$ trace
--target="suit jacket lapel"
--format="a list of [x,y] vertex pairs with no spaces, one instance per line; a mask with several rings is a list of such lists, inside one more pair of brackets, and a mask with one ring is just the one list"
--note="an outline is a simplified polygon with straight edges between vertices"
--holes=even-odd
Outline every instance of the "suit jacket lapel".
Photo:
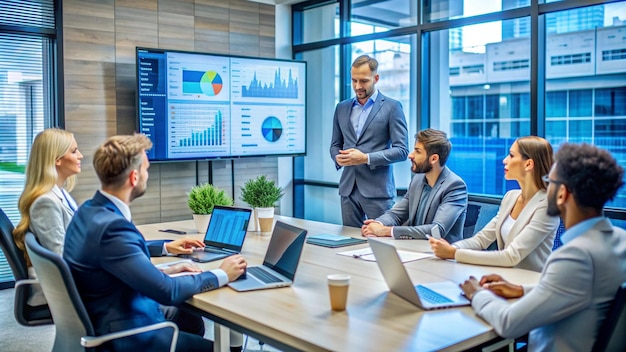
[[[413,192],[409,196],[411,201],[409,202],[410,206],[409,213],[408,225],[411,226],[415,224],[416,222],[417,211],[420,203],[420,199],[423,191],[423,183],[425,179],[424,175],[423,174],[419,175],[414,175],[414,185],[411,185],[408,191]],[[418,180],[415,178],[421,178]]]
[[372,107],[372,108],[365,122],[361,131],[361,134],[358,139],[359,139],[364,135],[366,130],[371,122],[381,109],[384,102],[385,98],[382,94],[383,93],[379,93],[377,99]]
[[[356,147],[357,137],[356,132],[352,124],[351,117],[352,111],[354,104],[354,100],[350,100],[349,104],[346,104],[346,109],[344,116],[348,117],[345,119],[346,127],[343,132],[348,131],[348,135],[344,137],[344,143],[351,147]],[[345,143],[345,139],[347,139],[349,143]]]
[[[506,202],[508,203],[502,205],[499,211],[500,215],[497,220],[496,225],[496,235],[497,245],[499,249],[504,249],[504,244],[503,239],[500,230],[504,221],[508,218],[515,204],[518,197],[519,197],[519,192],[516,197],[513,197],[512,201]],[[511,233],[513,233],[513,229],[511,229]]]
[[[531,199],[526,205],[520,213],[514,224],[511,229],[510,234],[517,234],[521,231],[523,227],[527,226],[540,202],[545,201],[545,197],[543,191],[538,191]],[[506,215],[508,216],[512,209],[512,205],[511,208]],[[511,204],[515,205],[515,201]],[[499,239],[501,241],[501,235]],[[510,236],[509,239],[513,239]]]
[[[75,212],[70,206],[63,201],[65,197],[62,193],[61,194],[58,192],[63,192],[60,189],[56,188],[52,188],[51,192],[57,197],[63,208],[68,215],[72,216]],[[70,201],[66,199],[66,203]]]
[[437,181],[434,186],[431,190],[427,200],[425,204],[426,204],[430,207],[423,213],[423,218],[418,220],[422,221],[419,223],[421,224],[425,224],[428,217],[429,212],[432,210],[430,206],[432,204],[432,200],[439,191],[441,188],[447,177],[448,173],[448,169],[444,167]]

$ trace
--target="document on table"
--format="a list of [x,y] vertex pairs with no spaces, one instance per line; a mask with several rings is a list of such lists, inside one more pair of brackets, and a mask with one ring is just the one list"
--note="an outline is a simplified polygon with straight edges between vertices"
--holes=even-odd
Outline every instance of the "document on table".
[[[339,255],[347,256],[368,261],[376,261],[371,249],[370,247],[356,250],[340,252],[336,253]],[[433,257],[432,253],[413,252],[401,250],[397,250],[398,254],[403,264],[404,263],[414,261],[427,258]]]

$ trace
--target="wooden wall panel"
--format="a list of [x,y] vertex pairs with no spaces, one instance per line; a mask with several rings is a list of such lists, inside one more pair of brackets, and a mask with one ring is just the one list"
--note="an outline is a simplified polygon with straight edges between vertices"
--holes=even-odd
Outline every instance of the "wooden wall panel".
[[[99,184],[91,165],[93,152],[107,137],[117,134],[128,134],[134,131],[137,111],[135,105],[135,46],[150,47],[250,56],[274,57],[274,6],[239,0],[63,0],[65,93],[65,112],[66,128],[74,133],[84,158],[77,185],[72,194],[79,203],[92,197]],[[133,221],[138,224],[192,218],[186,204],[186,194],[195,182],[208,182],[209,162],[194,162],[151,164],[147,193],[132,203]],[[238,199],[241,185],[248,179],[264,173],[273,180],[277,178],[277,158],[252,158],[233,161],[235,171],[235,200],[238,205],[243,203]],[[232,171],[231,161],[212,161],[213,183],[233,197]]]

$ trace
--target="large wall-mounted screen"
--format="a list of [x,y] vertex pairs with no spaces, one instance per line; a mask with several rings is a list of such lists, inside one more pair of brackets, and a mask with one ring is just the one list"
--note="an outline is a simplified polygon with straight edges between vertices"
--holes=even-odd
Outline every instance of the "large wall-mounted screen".
[[230,56],[145,48],[136,48],[138,130],[149,137],[155,146],[147,153],[151,161],[222,159],[252,156],[283,155],[303,155],[306,151],[306,123],[305,119],[306,109],[306,62]]

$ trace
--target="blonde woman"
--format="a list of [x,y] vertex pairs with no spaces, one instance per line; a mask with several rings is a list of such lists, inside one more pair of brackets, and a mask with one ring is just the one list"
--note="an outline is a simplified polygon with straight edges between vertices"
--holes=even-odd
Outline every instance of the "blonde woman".
[[41,244],[48,249],[62,255],[66,228],[67,228],[77,207],[76,203],[69,193],[74,187],[76,175],[81,172],[81,161],[83,156],[78,149],[76,141],[72,133],[56,128],[50,128],[39,133],[33,143],[26,171],[25,186],[18,203],[21,219],[13,233],[16,244],[24,253],[29,269],[29,275],[34,278],[34,273],[25,250],[24,240],[25,234],[29,230],[35,234]]
[[[551,145],[545,139],[534,136],[520,137],[512,144],[508,156],[503,160],[505,179],[518,181],[520,189],[507,192],[502,200],[498,213],[485,227],[472,237],[455,243],[451,245],[444,240],[429,239],[433,251],[436,256],[443,259],[454,259],[458,262],[492,266],[515,267],[540,272],[551,252],[555,236],[559,223],[559,218],[547,215],[546,185],[542,180],[542,176],[547,175],[553,163],[553,151]],[[497,244],[497,251],[484,251],[494,240]]]

